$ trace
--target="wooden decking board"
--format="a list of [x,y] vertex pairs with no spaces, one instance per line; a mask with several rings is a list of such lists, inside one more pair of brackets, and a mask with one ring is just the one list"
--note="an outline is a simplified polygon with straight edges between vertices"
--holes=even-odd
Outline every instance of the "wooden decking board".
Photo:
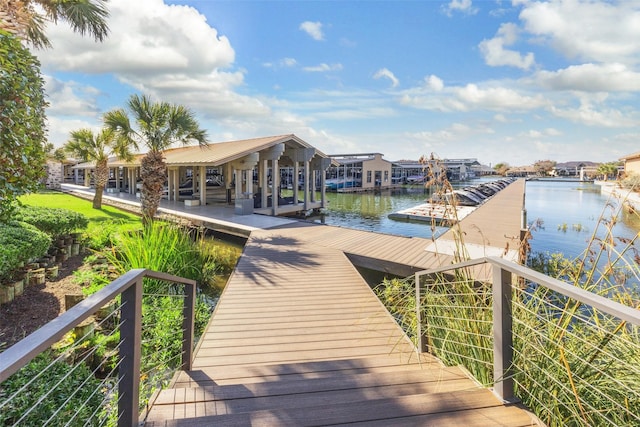
[[457,390],[463,388],[474,389],[478,388],[457,368],[450,368],[446,370],[405,371],[363,374],[356,376],[336,375],[322,378],[310,379],[288,379],[284,381],[228,385],[223,386],[217,385],[195,388],[185,388],[178,397],[174,389],[168,392],[162,391],[156,400],[155,405],[179,404],[232,399],[245,399],[275,396],[287,396],[291,398],[298,394],[304,394],[343,390],[349,390],[357,393],[364,389],[383,388],[381,387],[423,384],[430,389],[426,391],[417,389],[411,394],[434,393],[444,389],[452,390],[450,386],[454,384]]
[[253,231],[195,352],[192,371],[175,375],[172,390],[162,392],[149,414],[147,426],[253,425],[294,426],[357,423],[364,425],[409,425],[444,422],[471,426],[499,420],[509,426],[530,425],[527,411],[502,405],[488,390],[477,390],[478,385],[457,368],[446,368],[430,355],[417,355],[412,344],[350,262],[348,256],[357,257],[366,262],[378,260],[386,266],[405,265],[421,269],[451,263],[452,256],[427,252],[431,239],[400,237],[309,223],[291,222],[271,229]]
[[[435,361],[416,363],[401,363],[397,361],[393,363],[380,364],[380,366],[359,367],[355,366],[350,368],[334,369],[330,366],[322,367],[330,361],[314,362],[307,362],[299,365],[317,365],[312,368],[283,369],[283,365],[264,365],[256,366],[254,370],[244,367],[209,368],[187,372],[182,372],[175,378],[174,388],[185,388],[199,386],[216,385],[248,384],[260,382],[299,380],[325,378],[340,375],[345,376],[365,374],[390,373],[397,372],[431,370],[435,372],[454,368],[443,368],[439,362]],[[259,369],[261,368],[272,368],[271,370]],[[459,374],[463,377],[469,379],[463,374]],[[358,361],[367,359],[354,359]],[[297,365],[291,364],[286,366]]]
[[305,361],[349,358],[357,356],[366,357],[380,355],[378,356],[388,355],[394,348],[389,345],[372,345],[364,347],[336,348],[321,348],[305,350],[298,350],[284,351],[272,353],[262,353],[258,347],[252,350],[247,349],[244,354],[235,354],[230,356],[222,355],[217,355],[215,351],[210,351],[206,348],[198,350],[198,358],[193,364],[193,368],[216,365],[220,366],[237,365],[252,365],[266,363],[292,363]]
[[[272,410],[264,410],[223,415],[213,418],[205,417],[198,420],[186,420],[182,422],[175,422],[157,425],[176,426],[188,426],[203,425],[207,422],[223,426],[241,426],[254,425],[277,426],[306,426],[329,425],[344,423],[383,420],[391,420],[397,417],[406,417],[413,416],[417,412],[425,414],[439,414],[444,413],[470,411],[493,407],[499,404],[487,405],[487,390],[478,390],[453,393],[438,393],[430,394],[428,399],[423,395],[410,395],[384,399],[370,400],[297,408],[280,408]],[[221,411],[225,408],[216,407]]]
[[[254,346],[262,353],[281,353],[308,350],[329,348],[334,349],[354,347],[355,348],[362,347],[387,346],[390,344],[396,344],[403,347],[409,352],[411,349],[408,343],[400,341],[401,337],[379,337],[348,339],[337,339],[332,335],[323,339],[323,337],[318,337],[314,340],[296,340],[288,342],[279,342],[275,344],[255,344]],[[228,345],[201,346],[201,350],[205,355],[204,348],[215,352],[215,356],[221,356],[237,354],[244,354],[249,347],[243,344],[238,344],[234,346]]]
[[216,340],[216,342],[207,342],[200,347],[205,348],[214,348],[223,351],[223,349],[232,349],[249,345],[260,346],[262,351],[268,351],[269,346],[283,346],[290,345],[294,342],[298,345],[304,344],[319,343],[330,341],[337,347],[341,347],[351,345],[358,346],[376,344],[386,344],[390,342],[397,341],[397,336],[395,339],[385,335],[366,337],[362,337],[362,334],[352,332],[352,333],[331,334],[319,337],[315,335],[306,335],[296,336],[294,340],[286,340],[279,336],[265,336],[250,338],[236,339]]
[[[362,325],[351,325],[346,331],[343,325],[326,327],[326,326],[295,328],[282,328],[277,330],[277,333],[268,334],[268,336],[278,336],[285,337],[301,335],[303,331],[306,335],[321,334],[331,334],[344,332],[353,333],[358,333],[364,336],[377,336],[383,333],[391,334],[387,332],[398,333],[395,325],[390,325],[386,322],[382,322],[375,324],[375,328],[371,328],[368,324],[366,328]],[[230,327],[221,328],[216,326],[215,331],[208,331],[203,335],[201,345],[208,340],[212,340],[234,338],[239,338],[238,331],[242,332],[242,338],[250,338],[266,336],[266,332],[274,329],[268,328],[246,330],[246,328]]]
[[342,424],[332,424],[336,427],[391,427],[444,426],[483,427],[491,426],[494,427],[529,427],[538,425],[533,417],[525,411],[518,407],[514,406],[504,406],[500,407],[490,407],[458,412],[450,412],[415,416],[371,421]]

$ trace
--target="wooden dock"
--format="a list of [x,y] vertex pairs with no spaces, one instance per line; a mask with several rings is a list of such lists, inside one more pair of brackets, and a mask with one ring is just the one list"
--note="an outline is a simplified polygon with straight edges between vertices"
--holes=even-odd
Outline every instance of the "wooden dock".
[[[406,276],[416,271],[449,264],[454,261],[455,236],[446,234],[437,240],[394,236],[293,220],[252,215],[235,217],[227,210],[216,213],[208,205],[192,209],[164,203],[162,209],[166,212],[249,237],[239,262],[227,285],[196,351],[192,371],[178,373],[169,389],[162,391],[148,412],[145,426],[312,426],[325,425],[392,426],[446,425],[483,426],[538,426],[534,417],[520,406],[503,404],[487,389],[480,386],[461,368],[444,366],[430,355],[417,353],[415,348],[357,271],[355,265]],[[512,184],[461,222],[465,241],[482,249],[504,251],[504,244],[513,245],[512,237],[519,234],[524,185],[524,180]]]
[[205,334],[196,350],[193,370],[178,374],[171,389],[162,391],[148,414],[146,426],[298,426],[351,424],[367,426],[407,425],[526,426],[535,424],[530,414],[515,405],[504,405],[488,390],[482,388],[457,367],[445,367],[430,355],[420,355],[341,250],[320,244],[309,234],[327,226],[316,225],[309,228],[267,230],[253,233],[236,268],[225,289]]

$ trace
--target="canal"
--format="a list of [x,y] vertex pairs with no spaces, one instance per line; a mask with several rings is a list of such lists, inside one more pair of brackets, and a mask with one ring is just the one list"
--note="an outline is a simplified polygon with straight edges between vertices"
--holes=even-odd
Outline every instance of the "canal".
[[[562,253],[571,258],[579,256],[584,252],[594,232],[598,228],[597,236],[603,237],[604,228],[598,226],[600,218],[610,219],[620,202],[600,193],[600,187],[592,183],[545,181],[527,181],[525,201],[528,222],[532,227],[531,251],[535,252],[552,253]],[[389,190],[378,193],[327,193],[329,206],[324,215],[311,219],[317,222],[364,230],[397,235],[428,238],[442,234],[447,229],[443,227],[432,228],[429,223],[398,221],[387,218],[390,213],[423,203],[430,195],[429,190],[419,186],[394,190]],[[640,222],[637,215],[621,212],[614,230],[614,235],[623,238],[633,237],[640,229]],[[486,180],[478,180],[465,183],[463,185],[478,183]]]

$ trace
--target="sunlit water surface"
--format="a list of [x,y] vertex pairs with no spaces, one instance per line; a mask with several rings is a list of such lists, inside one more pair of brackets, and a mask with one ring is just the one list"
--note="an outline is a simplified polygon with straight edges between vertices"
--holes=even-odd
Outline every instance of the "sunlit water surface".
[[[591,183],[538,181],[528,181],[526,185],[525,205],[529,224],[535,223],[531,244],[532,252],[564,253],[568,257],[576,257],[584,252],[601,217],[610,218],[613,211],[608,207],[608,202],[619,203],[600,193],[600,186]],[[325,214],[320,217],[313,218],[314,221],[351,228],[397,235],[429,238],[433,235],[439,236],[447,229],[442,227],[432,228],[429,223],[398,221],[389,219],[388,214],[423,203],[430,195],[428,190],[417,186],[412,188],[374,193],[327,193],[329,206]],[[640,222],[636,216],[622,213],[615,228],[614,235],[621,237],[633,237],[640,229]],[[464,185],[482,182],[478,180]],[[603,228],[598,234],[602,236]]]

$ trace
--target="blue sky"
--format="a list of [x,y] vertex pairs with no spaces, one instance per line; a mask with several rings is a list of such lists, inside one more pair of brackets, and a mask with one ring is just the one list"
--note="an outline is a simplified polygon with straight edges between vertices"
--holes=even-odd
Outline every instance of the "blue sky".
[[559,162],[575,160],[613,161],[640,148],[640,1],[462,1],[327,1],[109,0],[111,37],[101,44],[72,33],[63,23],[47,29],[54,48],[36,52],[42,63],[49,100],[49,138],[57,147],[66,141],[70,131],[84,127],[99,129],[104,112],[124,106],[130,94],[139,93],[192,107],[212,142],[294,133],[327,154],[382,152],[387,160],[414,159],[433,153],[440,158],[474,157],[486,165],[506,162],[517,167],[548,158]]

